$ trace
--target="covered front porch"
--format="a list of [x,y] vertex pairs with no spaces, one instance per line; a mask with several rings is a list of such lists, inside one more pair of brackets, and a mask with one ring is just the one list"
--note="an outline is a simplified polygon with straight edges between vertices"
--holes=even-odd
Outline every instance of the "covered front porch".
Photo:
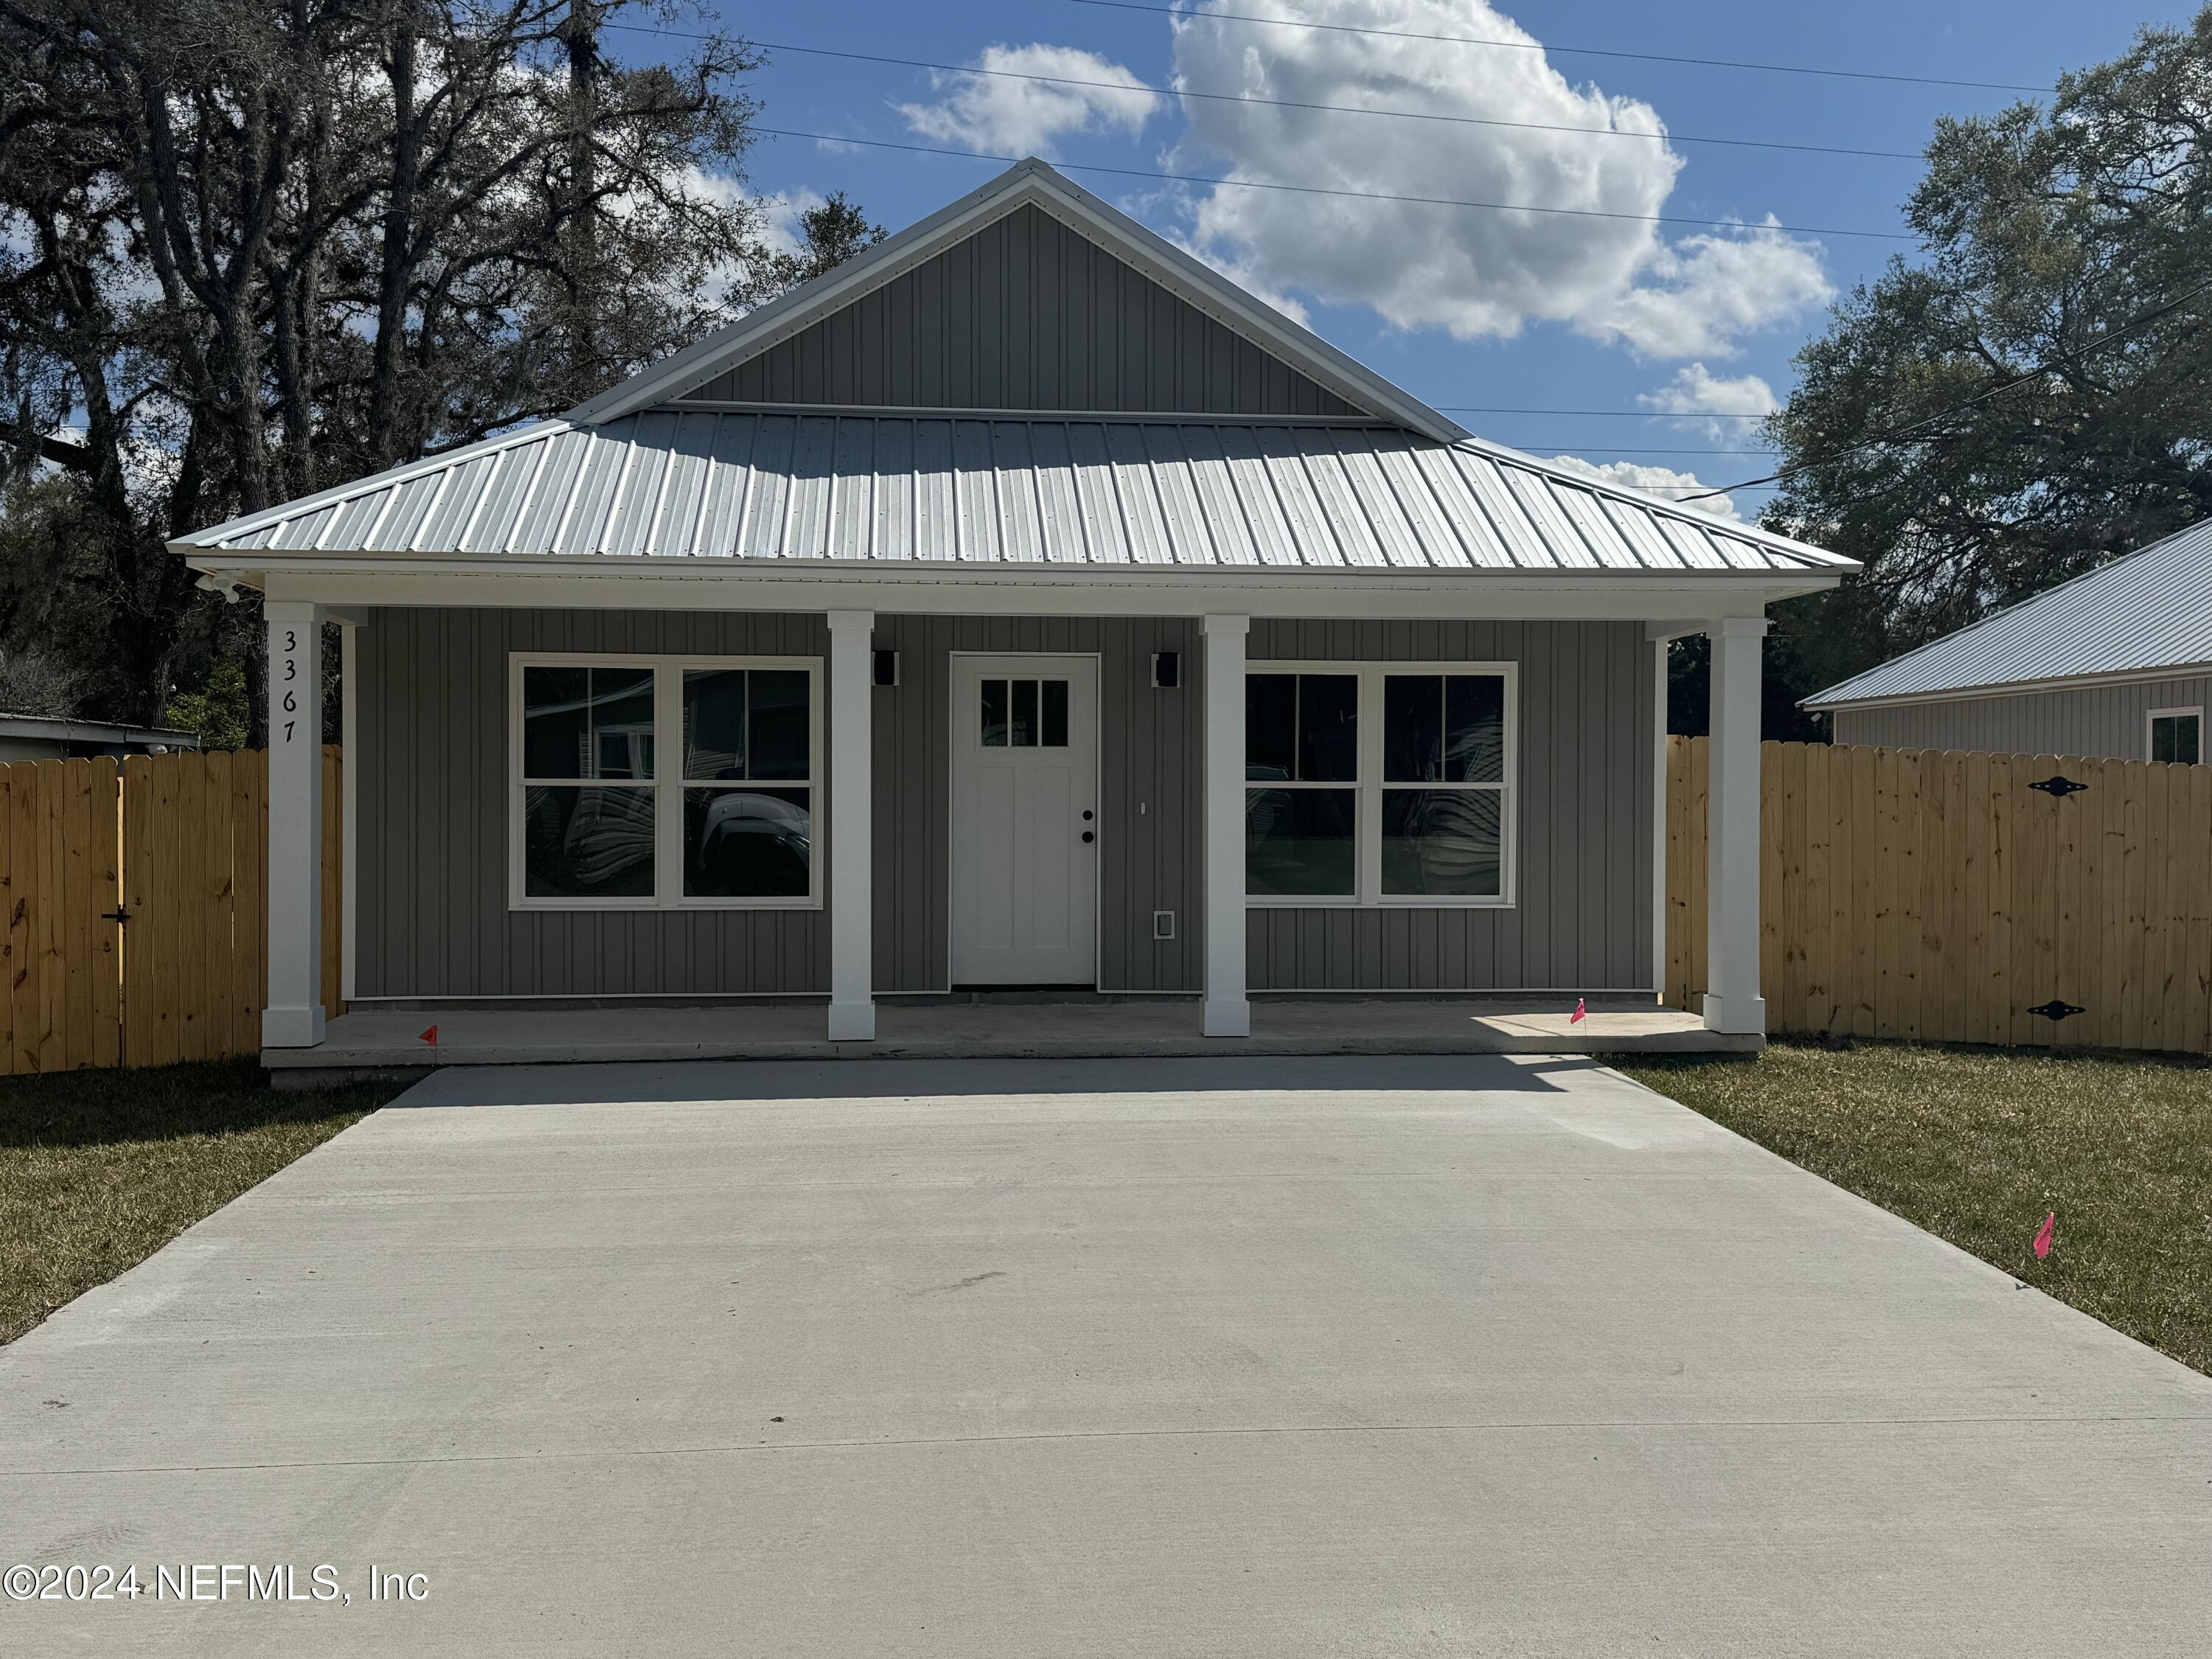
[[873,1038],[860,1042],[830,1037],[820,1003],[584,1008],[378,1008],[349,1012],[329,1023],[318,1046],[267,1049],[264,1060],[283,1081],[322,1082],[335,1073],[385,1073],[440,1066],[733,1060],[1011,1058],[1082,1059],[1192,1056],[1230,1053],[1284,1056],[1322,1055],[1741,1052],[1758,1048],[1760,1036],[1713,1031],[1701,1017],[1641,999],[1603,999],[1579,1020],[1560,999],[1304,999],[1259,997],[1249,1002],[1249,1034],[1232,1044],[1206,1037],[1196,1000],[1171,998],[1026,1000],[1001,998],[897,999],[878,1003]]

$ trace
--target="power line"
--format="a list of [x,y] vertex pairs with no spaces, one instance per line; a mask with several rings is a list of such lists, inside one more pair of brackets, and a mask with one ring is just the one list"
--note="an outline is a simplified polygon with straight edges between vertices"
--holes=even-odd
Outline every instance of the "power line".
[[1776,411],[1771,410],[1731,411],[1703,410],[1650,410],[1547,408],[1528,406],[1485,406],[1431,404],[1431,408],[1445,412],[1549,416],[1605,416],[1651,420],[1724,419],[1762,421]]
[[1539,444],[1490,439],[1504,447],[1533,453],[1546,450],[1627,455],[1715,456],[1772,454],[1771,450],[1750,448],[1656,447],[1585,445],[1553,438]]
[[[1236,94],[951,64],[889,56],[753,40],[750,44],[770,51],[902,67],[934,72],[1030,82],[1135,94],[1489,127],[1603,137],[1662,143],[1714,145],[1857,157],[1920,161],[1922,152],[1891,150],[1521,121],[1404,109],[1340,105]],[[708,38],[690,32],[609,23],[605,27],[694,40]]]
[[1742,70],[1920,85],[2048,94],[2051,87],[1686,56],[1564,46],[1543,42],[1460,36],[1214,11],[1194,12],[1179,7],[1128,0],[1066,0],[1068,3],[1169,15],[1187,22],[1197,21],[1230,21],[1489,47]]
[[[2212,290],[2212,282],[2207,282],[2069,352],[2062,352],[1970,398],[1958,401],[1918,420],[1870,436],[1826,455],[1789,465],[1771,475],[1705,492],[1705,495],[1721,495],[1729,490],[1774,483],[1818,466],[1827,465],[1876,447],[1907,441],[1925,428],[1988,402],[2020,386],[2051,374],[2061,364],[2075,362],[2180,307],[2192,299]],[[1686,500],[1705,499],[1705,495],[1692,495]]]
[[[1804,235],[1850,237],[1907,241],[1916,240],[1906,233],[1773,224],[1750,225],[1741,220],[1624,213],[1606,210],[1421,197],[1383,192],[1181,173],[1093,164],[1054,162],[1060,170],[1174,182],[1406,204],[1692,227],[1764,230]],[[762,126],[752,130],[762,134],[824,143],[1011,163],[1025,158],[984,152]]]

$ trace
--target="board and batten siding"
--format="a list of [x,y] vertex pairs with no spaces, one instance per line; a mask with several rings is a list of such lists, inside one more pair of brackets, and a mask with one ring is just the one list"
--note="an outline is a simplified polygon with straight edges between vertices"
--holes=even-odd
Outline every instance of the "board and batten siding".
[[1833,740],[1838,744],[2094,757],[2140,761],[2148,759],[2148,715],[2153,708],[2203,707],[2212,712],[2212,677],[2165,681],[2069,687],[2048,691],[1834,711]]
[[1653,990],[1652,842],[1655,750],[1651,646],[1638,623],[1342,623],[1254,620],[1248,645],[1250,661],[1514,661],[1519,664],[1517,904],[1501,908],[1253,908],[1248,914],[1248,978],[1254,991]]
[[[821,615],[389,609],[374,611],[358,639],[358,992],[361,999],[823,994],[828,987],[828,916],[823,910],[513,911],[507,906],[508,653],[534,652],[827,657],[827,627]],[[1253,909],[1248,921],[1254,990],[1647,989],[1650,975],[1651,647],[1638,624],[1259,622],[1248,643],[1252,660],[1516,660],[1520,665],[1519,904],[1507,909]],[[1100,664],[1100,988],[1195,994],[1203,988],[1201,644],[1188,619],[929,617],[878,613],[874,645],[900,652],[900,684],[873,690],[875,986],[882,993],[944,991],[949,962],[950,673],[953,652],[1096,653]],[[1152,687],[1152,656],[1182,653],[1182,687]],[[1175,939],[1152,938],[1154,910],[1175,912]],[[817,813],[836,809],[819,783]]]
[[933,258],[691,391],[680,402],[768,403],[868,407],[1343,416],[1365,413],[1041,210],[1027,205],[985,226]]

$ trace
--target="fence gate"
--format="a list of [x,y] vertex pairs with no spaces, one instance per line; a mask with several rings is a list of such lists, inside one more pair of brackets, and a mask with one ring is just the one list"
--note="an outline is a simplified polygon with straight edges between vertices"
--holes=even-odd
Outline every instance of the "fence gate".
[[[0,765],[0,894],[5,894],[7,994],[0,1006],[0,1072],[28,1073],[92,1066],[139,1066],[258,1054],[265,977],[266,754],[240,751],[45,762]],[[340,760],[336,748],[324,750],[324,981],[327,1012],[339,1013]]]
[[[2212,1046],[2212,768],[2066,757],[1767,743],[1762,769],[1762,984],[1771,1030],[2017,1045],[2036,1043],[2204,1052]],[[1668,1000],[1684,1006],[1704,986],[1705,739],[1669,739]]]

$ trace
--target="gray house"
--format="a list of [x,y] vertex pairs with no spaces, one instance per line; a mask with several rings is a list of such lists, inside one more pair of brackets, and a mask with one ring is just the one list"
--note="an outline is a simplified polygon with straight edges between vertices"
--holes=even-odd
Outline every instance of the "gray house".
[[1837,744],[2080,756],[2196,763],[2204,761],[2203,720],[2212,686],[2212,520],[2206,520],[1804,700],[1804,708],[1832,714]]
[[272,732],[268,1047],[275,1062],[325,1042],[317,944],[316,628],[344,630],[346,1024],[391,1007],[538,1012],[549,1034],[582,1005],[826,1003],[829,1041],[870,1041],[879,998],[945,999],[975,988],[1067,988],[1142,996],[1159,1031],[1243,1037],[1255,994],[1617,994],[1650,1007],[1660,981],[1664,641],[1696,631],[1715,640],[1714,975],[1700,1030],[1758,1037],[1758,673],[1767,603],[1834,585],[1855,565],[1809,545],[1577,477],[1484,442],[1034,160],[777,302],[558,418],[202,532],[173,544],[195,568],[266,596]]

